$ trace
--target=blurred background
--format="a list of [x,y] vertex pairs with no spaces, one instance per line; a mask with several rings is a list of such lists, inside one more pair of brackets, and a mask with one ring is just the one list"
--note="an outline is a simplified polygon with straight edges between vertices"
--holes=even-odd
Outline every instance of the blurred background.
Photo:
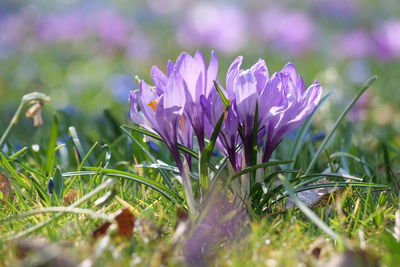
[[152,65],[157,65],[164,71],[168,59],[174,60],[183,50],[192,53],[199,48],[208,56],[211,50],[216,50],[220,64],[219,80],[224,84],[226,71],[233,59],[240,55],[245,57],[244,67],[249,67],[260,58],[266,59],[271,74],[279,70],[289,61],[293,62],[308,84],[317,78],[324,87],[324,93],[334,92],[316,118],[316,125],[322,132],[328,128],[364,81],[375,74],[380,78],[355,106],[349,117],[349,125],[363,137],[352,141],[366,149],[376,150],[378,140],[388,140],[391,146],[400,147],[400,8],[398,0],[349,0],[343,1],[321,0],[297,1],[242,1],[144,0],[130,1],[126,0],[90,1],[65,0],[55,1],[31,1],[1,0],[0,8],[0,132],[4,131],[23,94],[33,91],[41,91],[51,96],[52,104],[46,107],[44,128],[33,128],[31,120],[23,119],[12,137],[25,144],[33,144],[46,128],[46,120],[55,112],[60,115],[61,127],[75,126],[94,140],[110,126],[102,122],[105,116],[112,116],[118,125],[129,120],[128,90],[136,88],[135,75],[148,80]]

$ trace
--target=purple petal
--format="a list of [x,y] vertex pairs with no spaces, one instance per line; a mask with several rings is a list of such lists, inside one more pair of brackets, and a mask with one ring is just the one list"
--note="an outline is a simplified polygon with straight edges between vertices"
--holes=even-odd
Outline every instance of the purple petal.
[[242,123],[247,123],[245,122],[251,123],[254,116],[255,109],[258,99],[258,95],[256,87],[256,80],[254,74],[250,70],[246,71],[243,71],[235,80],[234,93],[235,91],[237,109],[239,117]]
[[129,98],[131,105],[130,113],[130,117],[132,120],[133,121],[138,124],[142,124],[144,121],[142,117],[140,116],[139,105],[138,101],[139,101],[138,97],[138,93],[136,90],[136,92],[132,90],[129,93]]
[[259,60],[256,64],[252,66],[250,70],[254,73],[257,83],[257,90],[260,94],[264,89],[266,84],[269,79],[268,69],[264,60],[260,59]]
[[228,70],[226,78],[226,89],[228,93],[228,97],[231,101],[235,99],[234,84],[236,76],[239,74],[241,63],[242,65],[243,58],[244,57],[240,56],[236,58],[231,65]]
[[160,95],[165,92],[165,88],[167,81],[167,77],[158,67],[154,65],[151,70],[151,76],[155,86],[156,86],[157,91]]
[[297,72],[294,66],[294,65],[290,62],[286,64],[283,68],[281,72],[286,73],[287,73],[291,76],[290,77],[293,81],[297,81]]
[[186,102],[184,82],[181,76],[178,72],[173,72],[169,78],[168,79],[166,86],[166,90],[164,94],[164,102],[163,102],[165,110],[174,113],[172,114],[182,115],[184,110],[184,107]]
[[152,124],[155,122],[155,112],[157,111],[159,98],[157,94],[143,81],[141,81],[139,87],[139,98],[141,102],[141,105],[142,111],[148,121]]
[[176,70],[180,73],[184,80],[187,86],[187,88],[193,100],[196,101],[196,95],[200,95],[196,92],[197,88],[196,86],[199,79],[199,75],[203,80],[203,76],[202,69],[204,72],[204,67],[201,66],[200,54],[197,54],[197,58],[196,60],[186,53],[182,53],[177,60],[176,65]]
[[175,68],[175,67],[174,63],[170,60],[168,60],[167,67],[167,76],[169,76],[174,72]]
[[213,87],[213,80],[214,82],[217,78],[218,68],[218,59],[215,52],[213,51],[212,50],[211,55],[210,62],[207,71],[206,90],[205,95],[208,97]]

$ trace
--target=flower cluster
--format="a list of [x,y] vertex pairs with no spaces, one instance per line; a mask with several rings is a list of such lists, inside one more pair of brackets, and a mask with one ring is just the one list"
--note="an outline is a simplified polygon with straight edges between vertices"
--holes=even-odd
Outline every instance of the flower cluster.
[[[196,136],[200,153],[205,149],[205,139],[210,138],[219,119],[223,117],[223,122],[216,143],[218,150],[228,157],[233,170],[238,171],[242,169],[243,162],[248,167],[257,162],[256,156],[258,152],[262,152],[262,162],[267,162],[275,149],[285,135],[299,127],[306,118],[313,112],[321,97],[322,89],[321,85],[315,80],[307,90],[302,77],[298,75],[294,66],[290,63],[286,64],[281,71],[277,72],[270,76],[266,63],[261,59],[249,69],[245,70],[241,69],[243,57],[236,58],[231,65],[226,75],[225,87],[217,81],[218,63],[216,55],[212,53],[208,66],[202,53],[198,50],[193,57],[186,53],[182,53],[175,63],[168,61],[166,75],[156,65],[150,70],[154,86],[149,85],[144,81],[140,81],[139,90],[130,92],[131,112],[131,119],[136,123],[156,133],[162,138],[174,157],[181,172],[185,189],[191,191],[190,183],[184,173],[183,162],[179,155],[178,143],[192,149],[194,136]],[[191,159],[190,155],[184,155],[190,166]],[[254,152],[256,146],[257,153]]]

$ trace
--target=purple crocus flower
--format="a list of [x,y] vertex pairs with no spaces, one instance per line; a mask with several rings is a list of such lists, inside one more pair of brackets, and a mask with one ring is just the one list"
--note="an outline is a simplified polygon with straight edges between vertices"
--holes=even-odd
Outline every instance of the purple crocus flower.
[[151,72],[151,74],[157,88],[163,87],[169,75],[175,71],[181,75],[184,85],[186,102],[185,103],[185,113],[191,124],[198,141],[200,151],[204,150],[204,137],[205,133],[204,126],[204,115],[200,101],[201,96],[208,97],[213,89],[213,82],[216,78],[218,69],[218,63],[216,55],[213,51],[208,68],[203,55],[200,51],[197,51],[193,57],[186,53],[182,53],[178,58],[175,64],[171,61],[168,62],[166,75],[154,65]]
[[265,126],[266,132],[265,148],[263,158],[263,162],[268,161],[274,150],[281,141],[283,136],[298,128],[310,114],[314,111],[320,100],[322,92],[322,87],[316,80],[306,91],[303,78],[299,75],[298,76],[294,64],[288,63],[281,71],[273,75],[264,92],[265,96],[265,99],[278,99],[278,105],[273,107],[269,110],[269,115],[267,119],[263,121],[263,126]]
[[183,163],[179,156],[178,145],[178,137],[181,141],[187,135],[183,134],[182,120],[184,119],[184,110],[186,99],[185,85],[182,76],[174,69],[165,80],[161,81],[153,78],[156,87],[152,88],[143,81],[140,82],[139,91],[130,91],[131,110],[130,115],[132,120],[136,123],[141,125],[147,129],[157,133],[161,137],[172,154],[176,162],[181,175],[186,197],[190,210],[194,211],[195,207],[193,195],[190,181],[185,172]]
[[[252,154],[253,146],[257,144],[253,144],[253,132],[259,129],[257,139],[258,145],[265,142],[263,162],[268,161],[273,151],[285,135],[300,126],[305,119],[312,113],[319,101],[321,96],[322,88],[316,80],[307,91],[305,89],[304,82],[301,76],[298,76],[293,64],[289,63],[279,72],[275,73],[270,79],[265,61],[260,59],[257,63],[247,70],[241,70],[240,68],[243,58],[238,56],[234,61],[228,71],[226,83],[228,98],[235,107],[242,133],[244,148],[244,154],[246,163],[249,167],[253,159]],[[258,118],[255,119],[255,108],[258,104]],[[258,120],[258,129],[254,129],[254,121]]]
[[[269,76],[267,67],[265,61],[260,59],[257,63],[247,70],[241,70],[240,67],[244,57],[240,57],[236,58],[229,68],[226,80],[226,86],[229,100],[236,110],[240,126],[242,130],[242,135],[244,146],[245,159],[247,166],[250,166],[252,161],[251,157],[254,144],[253,143],[254,124],[256,112],[256,106],[261,104],[260,97],[266,86]],[[258,124],[265,120],[265,116],[269,113],[264,111],[269,107],[267,103],[259,107],[258,119]],[[269,103],[274,103],[275,99],[268,99]]]
[[216,90],[213,90],[208,98],[202,96],[201,101],[202,107],[206,118],[205,125],[206,134],[210,138],[219,119],[222,114],[224,114],[224,121],[221,128],[216,144],[218,148],[224,155],[228,156],[229,160],[234,171],[238,172],[241,168],[241,154],[237,152],[237,147],[240,141],[238,130],[239,122],[238,116],[234,107],[231,102],[231,104],[227,111],[222,102],[221,98]]
[[370,55],[373,51],[373,41],[370,35],[366,30],[362,29],[357,29],[352,31],[342,34],[337,38],[337,44],[338,56],[342,58],[364,58]]

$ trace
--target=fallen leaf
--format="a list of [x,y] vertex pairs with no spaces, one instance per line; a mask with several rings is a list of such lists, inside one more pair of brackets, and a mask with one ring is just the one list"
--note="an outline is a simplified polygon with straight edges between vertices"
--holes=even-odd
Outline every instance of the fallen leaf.
[[119,234],[123,235],[127,237],[131,237],[133,233],[133,230],[135,222],[135,218],[128,208],[126,208],[122,210],[115,218],[118,224],[118,230]]
[[107,231],[111,224],[112,223],[106,222],[99,227],[94,230],[91,234],[93,238],[97,238],[101,236],[105,235],[106,231]]
[[[116,221],[118,225],[118,234],[122,236],[128,237],[132,237],[135,221],[135,216],[130,212],[128,208],[125,208],[120,211],[114,218]],[[108,229],[111,225],[111,223],[110,222],[106,222],[99,227],[94,230],[91,234],[93,238],[97,238],[105,234]]]
[[66,195],[65,195],[64,199],[64,203],[67,205],[71,204],[72,203],[73,203],[76,198],[77,194],[77,191],[73,189],[70,189]]
[[7,199],[8,198],[12,199],[13,198],[13,194],[11,186],[7,177],[5,174],[1,174],[0,172],[0,191],[2,195],[2,199],[0,199],[1,200]]

